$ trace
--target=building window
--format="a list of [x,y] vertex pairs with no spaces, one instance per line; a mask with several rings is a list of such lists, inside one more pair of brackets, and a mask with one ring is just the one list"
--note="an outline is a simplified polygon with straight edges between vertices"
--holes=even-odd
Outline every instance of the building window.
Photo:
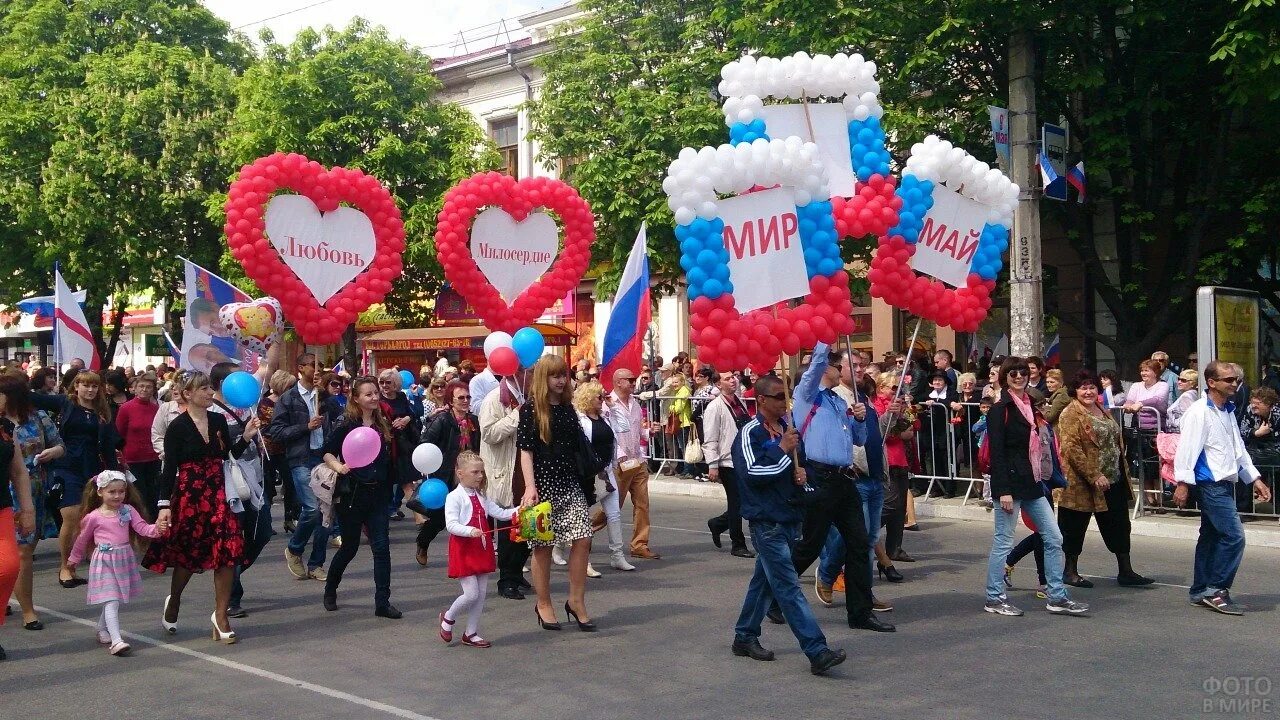
[[490,135],[497,146],[501,159],[500,171],[518,179],[520,177],[519,156],[519,133],[517,116],[489,123]]
[[557,161],[557,178],[567,184],[574,185],[574,171],[580,163],[579,158],[559,158]]

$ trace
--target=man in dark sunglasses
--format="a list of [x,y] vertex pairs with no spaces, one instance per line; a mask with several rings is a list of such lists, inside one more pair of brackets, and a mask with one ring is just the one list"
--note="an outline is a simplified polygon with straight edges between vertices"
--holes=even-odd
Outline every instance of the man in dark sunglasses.
[[782,381],[773,376],[764,376],[756,384],[757,415],[740,430],[732,448],[733,466],[738,470],[741,516],[747,520],[757,556],[756,563],[736,626],[731,649],[734,655],[764,661],[774,660],[774,653],[762,647],[759,641],[768,596],[772,595],[782,607],[782,612],[810,661],[812,674],[821,674],[847,659],[845,651],[830,649],[801,588],[791,553],[799,538],[803,517],[802,509],[794,501],[799,487],[805,485],[806,479],[799,433],[786,422],[787,403]]
[[1201,528],[1195,554],[1190,601],[1224,614],[1242,615],[1243,611],[1232,601],[1229,591],[1243,558],[1245,537],[1236,504],[1236,481],[1252,483],[1254,497],[1263,502],[1271,500],[1271,492],[1244,446],[1231,399],[1243,381],[1243,369],[1237,364],[1214,360],[1205,367],[1206,397],[1194,403],[1181,418],[1179,443],[1173,471],[1178,484],[1173,501],[1183,508],[1193,492],[1201,512]]

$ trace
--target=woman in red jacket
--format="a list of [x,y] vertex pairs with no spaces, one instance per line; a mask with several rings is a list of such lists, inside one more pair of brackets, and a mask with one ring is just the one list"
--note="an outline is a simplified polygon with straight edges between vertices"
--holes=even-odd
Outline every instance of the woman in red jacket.
[[155,374],[147,372],[136,377],[133,386],[134,397],[121,405],[115,419],[116,428],[123,441],[122,458],[136,479],[135,485],[144,501],[144,509],[149,516],[154,516],[157,511],[157,483],[161,468],[161,461],[151,441],[151,432],[153,421],[160,407],[155,399],[157,380]]

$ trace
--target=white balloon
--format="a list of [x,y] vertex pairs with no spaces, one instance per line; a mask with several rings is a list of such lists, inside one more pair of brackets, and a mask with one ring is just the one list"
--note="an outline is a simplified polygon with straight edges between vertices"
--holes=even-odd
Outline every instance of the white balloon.
[[427,476],[436,471],[443,465],[443,455],[439,447],[430,443],[423,443],[416,447],[412,454],[412,464],[422,475]]
[[674,209],[675,221],[678,225],[688,225],[695,219],[696,215],[692,209],[686,206],[681,206]]
[[496,349],[503,347],[508,348],[512,348],[512,336],[506,332],[498,331],[490,333],[486,338],[483,345],[483,351],[487,359]]

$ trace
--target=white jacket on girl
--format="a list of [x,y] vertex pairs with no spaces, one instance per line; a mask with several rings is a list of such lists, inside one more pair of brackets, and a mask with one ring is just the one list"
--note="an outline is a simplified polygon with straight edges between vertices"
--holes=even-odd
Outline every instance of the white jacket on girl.
[[470,498],[472,494],[477,496],[482,507],[489,517],[499,520],[509,520],[516,512],[516,508],[504,508],[479,491],[471,491],[459,484],[446,497],[444,509],[446,529],[449,533],[462,537],[472,537],[471,530],[475,527],[470,524],[473,517],[473,507]]

